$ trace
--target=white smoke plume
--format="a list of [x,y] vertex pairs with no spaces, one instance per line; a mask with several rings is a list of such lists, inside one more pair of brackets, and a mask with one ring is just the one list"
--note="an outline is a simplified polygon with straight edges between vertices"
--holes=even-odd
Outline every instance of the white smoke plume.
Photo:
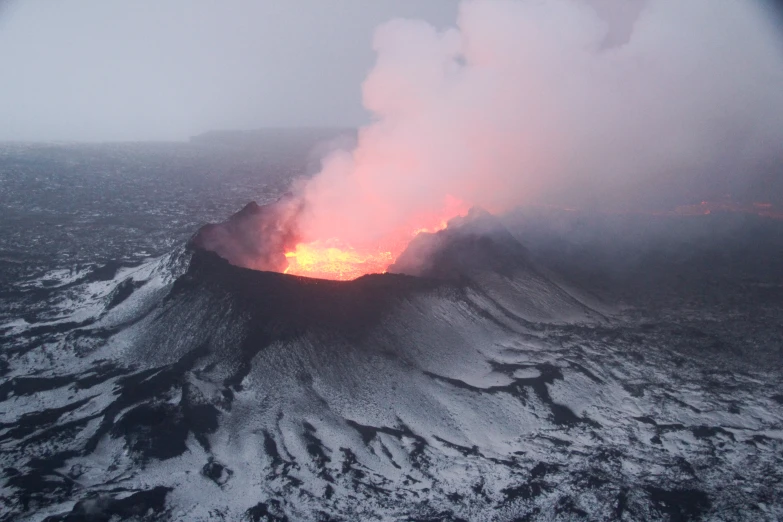
[[451,197],[495,212],[548,198],[598,200],[664,186],[674,190],[690,179],[714,176],[743,176],[783,157],[783,46],[766,12],[752,0],[591,0],[468,0],[460,3],[457,27],[441,31],[422,21],[394,19],[375,32],[376,64],[363,85],[364,104],[373,116],[373,123],[361,129],[356,149],[333,152],[323,160],[321,172],[296,189],[305,198],[307,210],[298,225],[305,240],[338,237],[350,243],[373,240],[400,228],[414,226],[419,216],[440,213]]

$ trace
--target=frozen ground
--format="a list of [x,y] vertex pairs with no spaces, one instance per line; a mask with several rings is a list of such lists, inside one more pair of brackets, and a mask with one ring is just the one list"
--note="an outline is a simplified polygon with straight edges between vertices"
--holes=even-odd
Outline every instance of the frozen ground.
[[[523,248],[514,247],[501,272],[466,270],[458,281],[387,274],[348,283],[319,282],[233,268],[209,253],[184,249],[185,241],[203,221],[223,219],[251,199],[274,198],[290,173],[308,169],[279,159],[280,175],[263,182],[266,159],[248,160],[239,174],[228,144],[114,147],[105,149],[7,146],[0,167],[3,206],[13,210],[2,223],[3,288],[0,292],[0,520],[215,520],[777,520],[783,517],[783,276],[776,264],[783,239],[782,223],[750,217],[714,216],[659,218],[525,211],[504,220]],[[136,179],[111,172],[149,172]]]

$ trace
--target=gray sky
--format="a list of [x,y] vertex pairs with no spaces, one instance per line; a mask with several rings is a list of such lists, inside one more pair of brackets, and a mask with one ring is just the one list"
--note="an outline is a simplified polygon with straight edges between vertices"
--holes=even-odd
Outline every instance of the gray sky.
[[79,140],[92,141],[182,139],[210,129],[235,129],[277,126],[347,126],[361,124],[368,118],[361,104],[361,84],[374,61],[372,38],[374,27],[394,17],[422,18],[440,27],[454,24],[458,2],[451,0],[236,0],[229,2],[213,0],[136,0],[132,1],[72,0],[65,2],[48,0],[0,1],[0,140]]

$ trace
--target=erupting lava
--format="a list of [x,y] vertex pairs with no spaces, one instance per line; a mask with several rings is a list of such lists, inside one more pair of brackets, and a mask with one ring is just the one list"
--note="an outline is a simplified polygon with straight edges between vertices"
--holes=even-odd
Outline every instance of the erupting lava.
[[327,240],[318,240],[307,243],[298,243],[294,250],[284,253],[289,265],[283,273],[314,278],[346,281],[355,279],[363,275],[377,273],[385,273],[387,269],[405,249],[411,240],[420,233],[433,233],[446,228],[448,219],[467,214],[467,208],[460,203],[458,210],[452,209],[447,218],[437,218],[424,221],[427,225],[414,227],[406,231],[391,234],[382,240],[373,244],[360,246],[348,245],[335,238]]
[[362,249],[358,250],[349,246],[340,248],[336,241],[315,241],[311,243],[298,243],[294,251],[284,253],[289,265],[283,273],[324,279],[351,280],[366,274],[385,272],[388,266],[393,263],[396,256],[390,251],[379,245],[377,249]]

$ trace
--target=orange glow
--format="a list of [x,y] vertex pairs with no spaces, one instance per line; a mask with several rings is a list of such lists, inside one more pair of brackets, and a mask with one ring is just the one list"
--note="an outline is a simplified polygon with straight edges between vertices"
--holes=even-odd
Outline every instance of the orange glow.
[[783,210],[775,207],[772,203],[760,202],[755,202],[751,204],[734,202],[729,196],[723,199],[716,201],[703,201],[698,205],[690,205],[677,207],[670,213],[678,215],[708,215],[719,212],[726,213],[737,213],[754,214],[774,219],[783,219]]
[[394,260],[390,251],[362,249],[358,250],[349,246],[335,246],[340,244],[334,240],[325,242],[319,241],[297,244],[296,249],[285,254],[290,266],[283,273],[324,279],[351,280],[365,274],[384,272]]
[[468,209],[463,203],[451,199],[444,211],[444,216],[417,219],[417,225],[388,235],[379,241],[370,244],[356,245],[347,244],[337,237],[324,240],[298,243],[293,250],[285,253],[289,265],[283,273],[293,275],[335,280],[352,280],[366,274],[385,273],[389,267],[406,248],[409,242],[420,233],[433,233],[446,228],[449,219],[466,214]]
[[[702,201],[698,204],[684,205],[669,210],[655,211],[649,211],[641,210],[637,211],[625,210],[598,210],[597,212],[605,214],[633,214],[663,216],[694,216],[718,214],[751,214],[776,220],[783,220],[783,208],[772,203],[765,202],[739,203],[728,197],[721,200],[713,201]],[[555,205],[537,204],[530,207],[557,210],[571,212],[583,212],[577,208],[560,207]]]

